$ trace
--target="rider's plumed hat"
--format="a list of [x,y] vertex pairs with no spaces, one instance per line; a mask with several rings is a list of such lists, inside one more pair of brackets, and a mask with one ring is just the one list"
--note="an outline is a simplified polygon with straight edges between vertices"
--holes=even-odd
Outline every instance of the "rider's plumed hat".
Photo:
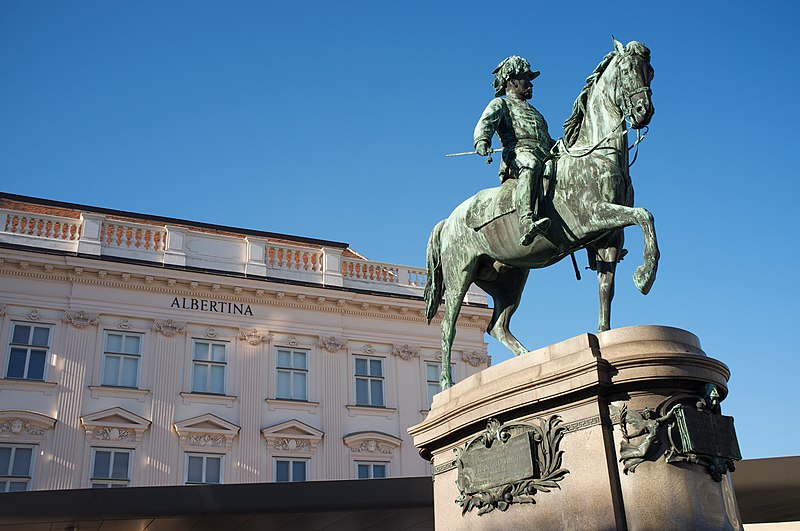
[[505,86],[508,80],[512,77],[520,77],[532,80],[540,75],[540,71],[532,71],[529,62],[524,58],[515,55],[504,59],[492,72],[495,76],[493,84],[495,92],[495,96],[501,96],[505,94]]

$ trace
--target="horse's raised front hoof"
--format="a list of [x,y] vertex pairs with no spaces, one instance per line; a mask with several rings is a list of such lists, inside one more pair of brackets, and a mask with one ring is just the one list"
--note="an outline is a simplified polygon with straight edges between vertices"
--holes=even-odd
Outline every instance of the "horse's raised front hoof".
[[648,270],[647,266],[641,265],[634,271],[633,280],[638,290],[644,295],[648,294],[655,280],[656,272],[655,268]]

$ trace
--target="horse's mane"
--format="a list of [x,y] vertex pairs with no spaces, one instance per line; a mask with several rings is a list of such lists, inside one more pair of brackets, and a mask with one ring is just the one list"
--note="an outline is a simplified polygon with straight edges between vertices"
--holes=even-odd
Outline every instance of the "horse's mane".
[[597,80],[598,80],[610,63],[618,54],[616,51],[611,51],[600,62],[591,75],[586,78],[586,84],[575,101],[572,114],[564,123],[564,139],[567,147],[573,146],[577,139],[581,129],[581,125],[584,117],[588,97]]
[[[617,51],[613,50],[604,57],[592,73],[586,80],[586,84],[575,101],[572,114],[564,123],[564,137],[567,147],[573,146],[579,135],[586,108],[588,97],[595,84],[614,58],[619,55]],[[650,57],[650,50],[643,44],[636,41],[632,41],[625,47],[627,53],[640,55],[649,61]]]

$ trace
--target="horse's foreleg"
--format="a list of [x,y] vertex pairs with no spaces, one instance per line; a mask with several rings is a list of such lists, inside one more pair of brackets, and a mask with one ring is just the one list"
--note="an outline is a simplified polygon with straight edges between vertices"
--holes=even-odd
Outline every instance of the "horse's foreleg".
[[529,271],[528,269],[509,268],[500,274],[498,278],[492,281],[480,281],[476,283],[493,298],[494,310],[487,332],[498,340],[516,355],[526,354],[528,351],[510,331],[509,327],[511,318],[518,306]]
[[650,290],[655,279],[660,255],[657,242],[653,216],[646,209],[629,207],[608,203],[600,203],[595,207],[588,224],[590,231],[598,231],[620,229],[627,226],[638,225],[642,230],[644,242],[643,264],[638,266],[633,276],[634,283],[641,293],[647,294]]

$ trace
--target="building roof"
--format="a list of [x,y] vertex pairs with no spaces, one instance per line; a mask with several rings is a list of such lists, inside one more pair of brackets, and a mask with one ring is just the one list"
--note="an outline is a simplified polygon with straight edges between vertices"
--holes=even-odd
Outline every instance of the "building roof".
[[[319,481],[296,483],[262,483],[246,484],[40,491],[0,494],[0,531],[53,531],[73,528],[82,531],[155,531],[202,530],[229,531],[314,529],[433,530],[433,490],[430,476],[365,480]],[[800,457],[777,458],[745,460],[738,463],[732,477],[737,500],[744,523],[800,521]]]

